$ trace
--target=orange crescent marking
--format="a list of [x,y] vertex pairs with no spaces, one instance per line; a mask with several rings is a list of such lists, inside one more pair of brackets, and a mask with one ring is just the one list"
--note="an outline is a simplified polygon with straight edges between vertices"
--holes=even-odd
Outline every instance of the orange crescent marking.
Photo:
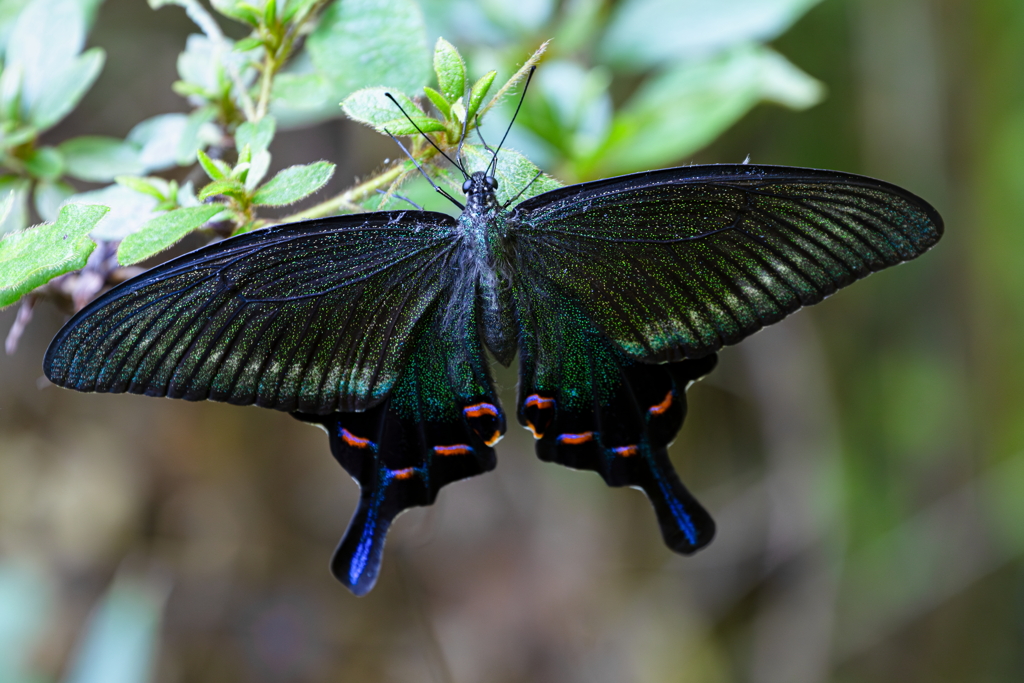
[[672,404],[673,399],[673,395],[671,391],[669,391],[662,402],[651,407],[648,411],[653,415],[660,415],[667,411]]
[[586,432],[579,434],[562,434],[556,439],[560,442],[575,445],[585,443],[592,440],[594,436],[594,432]]
[[342,428],[341,433],[341,437],[344,442],[350,446],[358,448],[367,448],[373,445],[372,441],[354,435],[346,429]]
[[501,432],[496,430],[494,434],[490,439],[485,441],[485,444],[489,447],[493,446],[502,439],[503,435]]
[[499,415],[497,409],[494,405],[487,403],[481,403],[465,407],[464,414],[468,417],[479,417],[484,415],[488,415],[496,417]]
[[415,473],[415,468],[406,468],[404,469],[391,471],[392,476],[396,479],[403,480],[411,478]]
[[462,444],[455,445],[444,445],[434,446],[434,452],[441,456],[466,455],[471,453],[472,449],[470,446]]
[[636,445],[630,445],[626,446],[614,448],[611,450],[616,454],[622,457],[629,457],[633,456],[637,454],[638,450]]
[[543,437],[543,433],[538,432],[535,426],[528,419],[526,422],[526,427],[530,430],[533,435],[535,439],[540,439]]
[[552,408],[556,401],[552,398],[546,398],[542,397],[537,394],[533,394],[526,399],[523,406],[527,407],[534,405],[541,409]]

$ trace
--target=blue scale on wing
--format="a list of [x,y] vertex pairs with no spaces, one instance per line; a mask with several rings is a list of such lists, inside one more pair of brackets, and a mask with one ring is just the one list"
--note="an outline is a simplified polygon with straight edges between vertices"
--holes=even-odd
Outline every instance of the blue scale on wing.
[[[666,449],[683,424],[686,410],[685,393],[688,384],[708,373],[715,365],[716,355],[661,365],[638,363],[617,350],[593,328],[578,306],[542,281],[523,285],[532,293],[517,300],[518,317],[522,330],[518,420],[535,435],[537,455],[543,460],[597,472],[612,487],[633,486],[643,490],[653,505],[666,544],[675,551],[690,554],[710,543],[716,529],[710,516],[681,483],[669,459]],[[544,300],[544,308],[530,307],[530,301]]]
[[361,487],[360,503],[330,563],[334,576],[358,596],[370,591],[377,578],[387,531],[396,516],[410,507],[431,505],[444,485],[491,470],[495,465],[494,446],[505,431],[505,420],[495,394],[479,340],[474,303],[460,296],[443,298],[445,306],[460,312],[454,317],[437,306],[416,334],[417,338],[401,376],[385,402],[364,412],[338,413],[325,416],[293,413],[300,420],[322,424],[328,432],[333,455]]

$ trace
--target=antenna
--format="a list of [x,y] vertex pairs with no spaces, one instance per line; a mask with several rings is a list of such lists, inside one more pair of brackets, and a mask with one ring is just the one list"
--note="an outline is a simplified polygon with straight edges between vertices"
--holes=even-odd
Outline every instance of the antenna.
[[494,169],[489,175],[493,175],[496,171],[497,155],[503,145],[520,110],[526,94],[529,84],[536,69],[535,65],[530,68],[519,103],[506,131],[494,153],[490,167]]
[[502,209],[505,209],[518,199],[535,181],[543,175],[543,171],[539,170],[532,180],[521,189],[517,194],[502,205]]
[[[461,164],[453,160],[427,135],[423,132],[415,122],[405,111],[395,98],[387,91],[384,95],[395,104],[406,118],[420,134],[424,138],[447,160],[459,170],[463,173],[464,177],[468,180],[469,176]],[[405,151],[404,147],[401,148]]]
[[399,146],[416,168],[426,179],[436,191],[458,206],[460,210],[465,210],[465,206],[457,200],[449,193],[437,185],[430,177],[416,160],[399,140],[385,128],[384,132]]

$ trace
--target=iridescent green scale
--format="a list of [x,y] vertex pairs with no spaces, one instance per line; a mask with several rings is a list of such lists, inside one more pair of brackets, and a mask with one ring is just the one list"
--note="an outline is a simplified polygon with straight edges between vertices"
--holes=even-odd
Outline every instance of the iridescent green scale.
[[485,349],[506,366],[519,350],[518,420],[536,436],[539,458],[599,473],[610,486],[638,486],[650,497],[668,547],[687,555],[711,542],[715,523],[678,480],[666,449],[684,423],[687,386],[714,368],[716,351],[872,272],[915,258],[939,241],[943,223],[932,206],[900,188],[869,178],[828,171],[752,165],[715,165],[660,170],[566,187],[527,199],[509,210],[496,204],[494,178],[478,171],[467,180],[467,207],[459,218],[426,211],[380,212],[277,226],[231,238],[173,260],[111,290],[77,314],[53,340],[43,366],[53,383],[82,391],[122,392],[273,407],[326,428],[335,458],[361,484],[362,501],[331,563],[334,574],[357,595],[367,592],[376,580],[387,530],[395,517],[408,507],[431,504],[445,484],[494,468],[494,445],[505,431],[505,415],[491,383]]

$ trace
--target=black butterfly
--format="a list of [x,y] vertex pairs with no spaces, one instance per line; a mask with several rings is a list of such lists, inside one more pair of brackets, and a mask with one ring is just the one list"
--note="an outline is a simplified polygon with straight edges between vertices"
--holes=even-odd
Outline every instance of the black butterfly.
[[44,369],[51,382],[81,391],[121,392],[272,407],[326,428],[335,458],[361,484],[362,501],[331,563],[334,575],[358,596],[368,592],[377,578],[385,536],[393,519],[408,507],[432,504],[441,486],[494,468],[494,446],[506,429],[506,416],[496,397],[484,349],[507,366],[518,351],[520,372],[517,420],[534,434],[540,459],[598,472],[610,486],[640,486],[653,503],[666,544],[689,555],[712,541],[715,523],[679,481],[665,450],[684,422],[686,387],[715,367],[716,351],[872,272],[917,257],[937,242],[943,231],[940,215],[921,198],[880,180],[830,171],[754,165],[711,165],[658,170],[570,186],[531,197],[508,210],[497,203],[493,168],[466,175],[466,206],[459,218],[428,211],[392,211],[332,217],[254,231],[196,250],[116,287],[79,312],[56,336],[45,355]]

